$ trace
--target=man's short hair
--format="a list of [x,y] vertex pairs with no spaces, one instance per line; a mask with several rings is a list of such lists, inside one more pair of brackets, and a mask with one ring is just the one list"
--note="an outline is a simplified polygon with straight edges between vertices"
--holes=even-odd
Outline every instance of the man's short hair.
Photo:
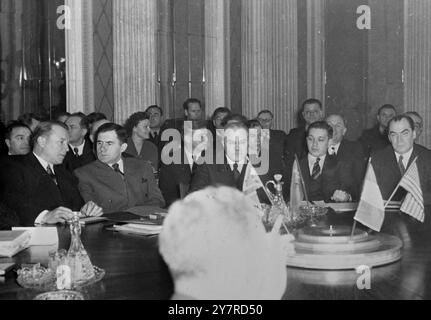
[[243,129],[247,132],[248,132],[248,128],[246,124],[247,123],[239,122],[230,122],[232,123],[228,123],[224,128],[225,131],[230,130],[234,130]]
[[380,115],[383,110],[388,109],[392,109],[395,113],[397,112],[395,107],[393,105],[389,104],[385,104],[378,109],[378,113],[376,114]]
[[266,113],[270,114],[271,118],[274,119],[274,115],[273,112],[269,111],[271,110],[265,109],[267,110],[263,110],[258,113],[257,117],[261,116],[261,115]]
[[135,127],[138,126],[141,121],[148,120],[150,119],[149,114],[146,112],[137,112],[133,114],[127,119],[125,124],[124,127],[125,128],[128,135],[131,136]]
[[121,145],[122,144],[127,143],[127,139],[128,137],[126,129],[124,127],[114,123],[107,123],[103,125],[96,131],[94,141],[95,145],[97,145],[98,137],[101,133],[115,131],[119,140]]
[[202,107],[201,101],[195,98],[190,98],[185,101],[183,105],[183,109],[188,111],[189,107],[190,104],[195,103],[199,104],[199,105],[201,109]]
[[163,109],[157,105],[152,105],[148,107],[145,111],[145,112],[149,114],[149,111],[152,109],[158,109],[160,113],[161,116],[165,115],[164,114]]
[[321,129],[326,130],[328,134],[328,138],[331,139],[333,136],[333,128],[325,121],[318,121],[313,123],[308,127],[306,135],[308,137],[312,129]]
[[20,116],[19,115],[18,121],[22,122],[28,126],[30,127],[33,119],[38,121],[42,121],[42,117],[33,113],[27,113]]
[[342,120],[345,126],[347,127],[347,121],[343,115],[339,114],[331,114],[327,116],[325,120],[327,121],[330,117],[340,117]]
[[262,126],[261,124],[258,120],[254,119],[253,119],[248,121],[247,122],[246,124],[249,129],[250,129],[258,127],[262,128]]
[[423,123],[423,119],[422,117],[418,112],[414,111],[410,111],[403,113],[408,116],[414,116],[418,117]]
[[222,125],[224,127],[230,122],[238,122],[244,124],[245,126],[248,120],[246,117],[240,114],[232,114],[228,116],[223,120]]
[[408,122],[410,127],[412,130],[413,132],[415,129],[415,127],[413,119],[409,117],[409,116],[405,114],[400,114],[402,115],[398,115],[391,119],[388,124],[388,128],[390,128],[390,125],[394,122],[399,122],[403,120],[404,119]]
[[102,120],[107,120],[107,118],[105,114],[97,112],[94,112],[87,115],[86,120],[89,126],[91,126],[96,122]]
[[227,108],[223,107],[219,107],[221,108],[218,108],[214,111],[212,116],[211,119],[213,121],[214,121],[218,114],[225,113],[227,113],[228,116],[232,114],[231,110]]
[[313,98],[312,98],[304,101],[301,107],[301,112],[304,112],[305,108],[305,106],[313,104],[317,104],[319,106],[320,110],[323,110],[323,106],[321,101],[317,99]]
[[19,121],[13,121],[9,123],[5,130],[5,139],[10,140],[12,135],[13,130],[17,128],[25,128],[29,130],[31,132],[30,128],[24,123]]
[[89,126],[88,122],[87,117],[84,113],[80,112],[78,112],[70,115],[69,118],[75,117],[80,118],[80,127],[83,129],[89,130]]
[[65,116],[69,117],[71,114],[69,112],[65,111],[57,111],[56,113],[55,111],[54,118],[56,120],[57,120],[61,117]]
[[[210,271],[214,272],[214,261],[225,263],[231,262],[229,249],[234,248],[233,250],[247,248],[255,238],[256,233],[259,234],[258,227],[263,227],[253,206],[241,192],[235,189],[227,187],[209,187],[205,189],[191,194],[183,200],[176,202],[170,207],[159,242],[159,251],[168,265],[174,279],[190,279],[204,276]],[[234,241],[238,247],[230,247],[230,241]]]
[[67,125],[62,122],[52,120],[54,121],[49,121],[41,122],[36,128],[32,134],[30,140],[30,146],[32,150],[35,146],[36,146],[38,138],[43,136],[45,137],[49,137],[52,131],[53,127],[53,126],[57,126],[61,127],[67,131],[68,131],[68,129]]

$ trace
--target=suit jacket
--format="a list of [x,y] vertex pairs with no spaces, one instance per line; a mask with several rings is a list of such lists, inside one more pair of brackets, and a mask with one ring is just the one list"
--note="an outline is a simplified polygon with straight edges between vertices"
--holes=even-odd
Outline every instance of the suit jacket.
[[157,146],[148,140],[144,140],[143,143],[142,147],[139,154],[132,139],[130,137],[127,142],[128,146],[124,153],[126,154],[126,156],[132,157],[150,162],[150,163],[154,170],[158,170],[159,168],[159,154]]
[[[376,175],[377,182],[380,188],[384,200],[388,200],[401,178],[401,174],[399,170],[396,157],[392,146],[389,146],[384,149],[374,154],[371,161]],[[431,151],[419,145],[414,145],[413,151],[409,161],[409,167],[416,157],[418,157],[417,164],[420,179],[420,183],[423,194],[425,206],[431,206]],[[392,200],[399,201],[405,196],[406,192],[402,188],[396,194]]]
[[343,161],[338,161],[334,156],[327,155],[324,162],[321,175],[315,180],[311,179],[310,169],[308,163],[308,155],[299,160],[300,169],[304,180],[309,200],[312,201],[318,201],[323,200],[326,202],[332,202],[331,198],[336,190],[341,190],[350,194],[355,201],[358,197],[354,183],[354,180],[351,176],[351,165]]
[[363,150],[362,146],[359,142],[355,142],[343,139],[340,144],[337,154],[335,156],[337,160],[340,160],[351,164],[353,179],[354,177],[355,194],[360,194],[363,180],[365,175],[367,160],[367,158]]
[[364,130],[361,136],[358,141],[361,143],[366,156],[369,157],[371,154],[383,149],[391,144],[386,133],[382,134],[380,133],[379,126],[376,126],[368,130]]
[[166,204],[158,187],[150,164],[141,160],[133,158],[123,158],[124,164],[124,176],[122,176],[106,164],[98,160],[84,167],[75,170],[75,174],[78,178],[79,182],[79,190],[85,201],[93,201],[104,209],[104,213],[108,213],[124,211],[133,207],[142,206],[155,206],[162,207]]
[[7,163],[0,172],[2,183],[4,183],[3,198],[5,205],[14,211],[17,215],[19,219],[19,224],[23,226],[33,226],[35,220],[40,213],[45,210],[53,210],[61,206],[66,207],[74,211],[79,211],[84,203],[77,187],[77,181],[75,177],[61,165],[54,166],[54,170],[58,186],[52,179],[41,165],[32,152],[29,155],[21,156],[19,160]]
[[86,139],[84,146],[82,155],[78,156],[75,155],[72,148],[69,145],[69,150],[63,162],[63,164],[67,170],[69,170],[72,174],[75,169],[76,169],[86,165],[96,160],[96,159],[91,141]]
[[14,212],[4,204],[0,202],[0,230],[9,230],[13,227],[19,225],[19,220],[15,212]]
[[295,128],[290,131],[285,140],[285,150],[289,163],[288,167],[292,167],[296,154],[299,160],[304,157],[308,154],[308,147],[306,141],[306,131],[305,127],[298,127],[300,128]]

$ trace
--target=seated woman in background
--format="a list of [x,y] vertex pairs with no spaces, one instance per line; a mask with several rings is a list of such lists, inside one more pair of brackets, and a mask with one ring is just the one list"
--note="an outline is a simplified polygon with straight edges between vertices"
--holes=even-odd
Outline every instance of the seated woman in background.
[[128,146],[124,154],[126,156],[132,157],[149,161],[154,170],[152,171],[157,172],[159,167],[159,162],[158,149],[153,143],[148,140],[150,136],[150,119],[148,114],[144,112],[138,112],[131,115],[127,120],[125,124],[125,128],[129,137],[127,143]]

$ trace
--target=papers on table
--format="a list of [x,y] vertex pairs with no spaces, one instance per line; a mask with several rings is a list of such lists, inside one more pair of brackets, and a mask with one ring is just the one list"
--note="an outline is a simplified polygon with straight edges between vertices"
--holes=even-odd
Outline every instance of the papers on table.
[[162,230],[162,226],[160,225],[137,224],[134,223],[128,223],[130,224],[121,225],[117,225],[113,226],[113,230],[119,232],[135,234],[148,236],[159,235]]
[[348,202],[350,203],[329,203],[325,204],[326,207],[330,207],[331,208],[336,212],[351,212],[356,211],[358,207],[358,203],[352,202]]
[[0,257],[11,257],[30,246],[31,235],[31,231],[21,230],[15,231],[0,231]]
[[30,232],[31,238],[30,243],[29,241],[29,246],[51,246],[58,245],[59,241],[57,230],[57,227],[30,227],[26,228],[22,227],[16,227],[11,230],[18,231],[26,231]]

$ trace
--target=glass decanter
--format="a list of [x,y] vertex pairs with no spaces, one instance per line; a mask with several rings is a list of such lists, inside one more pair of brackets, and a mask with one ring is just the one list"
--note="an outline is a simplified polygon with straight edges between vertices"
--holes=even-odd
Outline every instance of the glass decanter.
[[71,241],[70,247],[68,251],[67,256],[68,264],[71,270],[71,278],[73,286],[79,285],[88,281],[95,277],[94,267],[91,262],[87,252],[84,247],[81,241],[81,226],[78,213],[74,213],[74,217],[70,223]]

